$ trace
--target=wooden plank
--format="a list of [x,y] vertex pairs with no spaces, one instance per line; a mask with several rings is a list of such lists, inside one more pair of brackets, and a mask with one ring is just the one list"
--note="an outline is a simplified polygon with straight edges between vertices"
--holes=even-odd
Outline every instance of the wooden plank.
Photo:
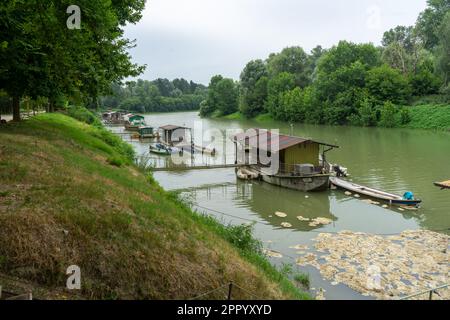
[[208,170],[217,169],[236,168],[241,167],[246,165],[238,164],[229,164],[225,165],[211,165],[197,166],[177,167],[152,168],[151,170],[155,172],[174,171],[178,171],[199,170]]

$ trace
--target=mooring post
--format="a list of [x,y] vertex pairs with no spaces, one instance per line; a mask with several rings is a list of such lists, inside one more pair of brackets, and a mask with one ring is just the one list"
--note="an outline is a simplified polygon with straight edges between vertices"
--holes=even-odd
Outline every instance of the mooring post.
[[231,299],[232,289],[233,283],[231,280],[229,284],[228,297],[228,301],[232,300]]
[[433,292],[433,290],[431,290],[429,294],[429,300],[432,300]]

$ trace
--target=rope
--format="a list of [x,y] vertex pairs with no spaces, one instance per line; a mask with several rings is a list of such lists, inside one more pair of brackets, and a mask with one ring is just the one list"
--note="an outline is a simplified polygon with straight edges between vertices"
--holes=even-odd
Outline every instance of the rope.
[[258,299],[259,300],[265,300],[261,298],[257,295],[242,287],[235,283],[233,283],[233,285],[239,288],[245,292]]
[[[195,204],[194,205],[194,206],[199,208],[220,214],[238,219],[251,222],[258,224],[265,225],[270,225],[270,223],[265,223],[257,220],[253,220],[233,215],[220,211]],[[305,231],[305,232],[329,234],[340,234],[340,231],[327,231],[311,230],[309,231]],[[393,236],[402,234],[404,232],[399,232],[397,233],[370,233],[371,235],[384,236]],[[440,229],[427,229],[425,230],[436,232],[441,232],[450,231],[450,227],[446,227],[448,228]],[[418,230],[422,230],[424,229],[420,229]]]
[[223,286],[217,288],[201,294],[193,298],[187,300],[195,300],[202,297],[206,296],[223,288],[226,286],[228,286],[228,284],[224,285],[221,285]]
[[218,291],[224,288],[229,286],[230,283],[232,283],[233,287],[236,287],[240,289],[250,295],[258,299],[259,300],[265,300],[261,298],[261,297],[250,291],[237,284],[234,281],[227,284],[221,286],[215,289],[208,291],[197,296],[193,298],[187,299],[190,300],[195,300],[206,296],[210,294]]

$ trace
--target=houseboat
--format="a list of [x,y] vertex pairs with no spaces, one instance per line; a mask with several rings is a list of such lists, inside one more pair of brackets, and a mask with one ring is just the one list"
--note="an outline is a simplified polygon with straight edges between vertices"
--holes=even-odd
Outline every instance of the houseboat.
[[171,146],[183,144],[190,144],[189,139],[190,128],[185,127],[176,125],[166,125],[159,128],[161,132],[160,133],[161,142],[168,146]]
[[138,131],[139,129],[139,127],[145,126],[145,124],[144,117],[140,115],[128,114],[124,116],[125,129],[129,131]]
[[138,132],[139,138],[143,139],[144,138],[154,138],[158,136],[158,134],[156,130],[154,130],[154,128],[150,126],[141,126],[140,128],[139,126]]
[[[331,171],[332,166],[326,161],[326,153],[339,146],[329,144],[315,141],[311,139],[285,135],[271,133],[263,129],[251,129],[246,132],[234,136],[235,152],[235,163],[246,165],[237,169],[236,173],[239,178],[244,177],[248,179],[256,177],[270,184],[301,191],[320,191],[329,188]],[[273,159],[278,159],[278,164],[277,168],[271,168],[267,165],[261,163],[260,159],[250,159],[254,155],[258,155],[262,152]]]

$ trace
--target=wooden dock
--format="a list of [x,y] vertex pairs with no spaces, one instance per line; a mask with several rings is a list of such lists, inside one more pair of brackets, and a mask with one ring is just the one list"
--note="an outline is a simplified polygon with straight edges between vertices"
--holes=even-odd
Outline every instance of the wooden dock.
[[200,170],[206,170],[219,169],[234,168],[238,168],[247,165],[239,164],[223,164],[219,165],[210,165],[184,166],[168,167],[152,168],[151,171],[156,172],[175,171],[179,171]]

